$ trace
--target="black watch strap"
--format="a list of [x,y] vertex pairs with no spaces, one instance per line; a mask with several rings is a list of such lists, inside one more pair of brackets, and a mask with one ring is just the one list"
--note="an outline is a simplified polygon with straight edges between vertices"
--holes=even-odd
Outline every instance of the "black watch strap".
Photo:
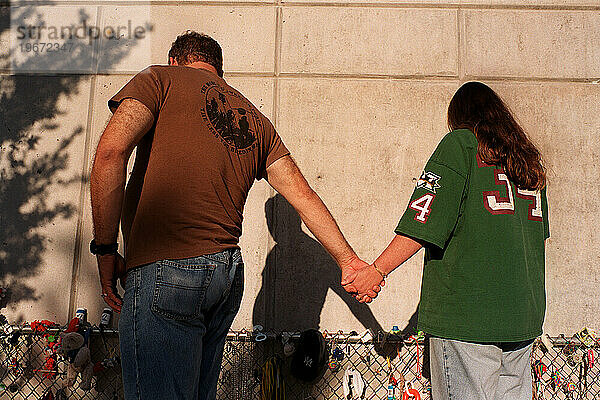
[[90,252],[95,255],[101,255],[116,254],[118,250],[118,243],[106,244],[96,244],[95,240],[90,241]]

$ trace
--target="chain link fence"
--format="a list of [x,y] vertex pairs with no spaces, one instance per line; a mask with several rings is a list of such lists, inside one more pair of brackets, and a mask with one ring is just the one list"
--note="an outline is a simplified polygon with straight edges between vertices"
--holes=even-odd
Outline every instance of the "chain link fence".
[[90,350],[92,368],[94,373],[91,390],[83,390],[82,374],[78,373],[72,385],[66,384],[74,371],[69,371],[68,357],[62,355],[57,351],[60,333],[63,329],[56,327],[46,329],[43,333],[34,331],[31,327],[5,326],[0,333],[0,399],[33,399],[37,400],[56,399],[102,399],[110,400],[123,398],[120,366],[118,362],[119,351],[118,332],[111,330],[107,330],[101,334],[97,327],[91,327],[87,346]]
[[532,372],[534,379],[534,399],[571,399],[600,400],[600,365],[595,359],[600,347],[597,340],[585,340],[579,335],[569,338],[563,336],[552,338],[544,337],[535,341],[532,356]]
[[[217,394],[219,400],[261,400],[261,382],[264,366],[275,357],[279,360],[287,400],[344,399],[344,377],[348,369],[356,370],[364,382],[364,399],[403,399],[403,389],[410,388],[416,390],[422,400],[431,400],[427,362],[429,354],[422,338],[401,336],[386,333],[324,332],[330,358],[328,367],[320,379],[310,384],[299,381],[291,373],[291,353],[300,338],[298,333],[272,333],[241,331],[229,332],[226,342]],[[123,399],[119,357],[118,331],[105,329],[103,333],[96,327],[92,327],[88,343],[94,368],[91,389],[83,390],[81,373],[72,385],[68,385],[69,360],[55,350],[61,327],[53,327],[41,332],[25,327],[5,325],[0,331],[0,399]],[[594,361],[600,347],[596,341],[586,343],[577,337],[569,338],[563,337],[536,339],[532,356],[532,371],[534,378],[534,399],[600,399],[600,364]],[[411,391],[409,399],[416,399],[415,391]]]
[[322,377],[313,383],[303,383],[292,375],[289,345],[296,346],[300,334],[264,334],[241,331],[230,334],[226,343],[217,395],[218,399],[260,399],[262,370],[267,361],[273,357],[278,357],[281,361],[281,372],[285,383],[287,400],[344,399],[343,383],[346,370],[351,369],[358,372],[364,382],[364,399],[401,399],[405,387],[403,381],[410,387],[418,391],[422,400],[430,400],[429,381],[422,373],[424,344],[422,340],[413,337],[405,339],[399,336],[383,333],[373,336],[369,331],[362,334],[338,332],[334,333],[323,332],[330,355],[328,367]]

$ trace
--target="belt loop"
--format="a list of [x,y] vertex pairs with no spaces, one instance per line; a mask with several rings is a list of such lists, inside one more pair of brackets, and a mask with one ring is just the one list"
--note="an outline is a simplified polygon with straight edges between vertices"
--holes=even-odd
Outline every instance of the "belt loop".
[[233,248],[229,248],[227,252],[228,254],[228,258],[227,262],[228,266],[228,271],[229,269],[230,271],[234,264],[233,260],[234,258],[235,249]]

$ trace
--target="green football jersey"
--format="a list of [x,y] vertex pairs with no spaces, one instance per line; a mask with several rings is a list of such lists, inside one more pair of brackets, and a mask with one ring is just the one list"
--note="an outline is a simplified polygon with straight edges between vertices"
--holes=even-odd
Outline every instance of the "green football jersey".
[[547,200],[545,190],[535,191],[518,189],[508,178],[501,167],[484,164],[477,156],[477,139],[470,130],[457,130],[445,135],[427,163],[395,232],[426,242],[425,261],[419,309],[418,327],[426,333],[450,339],[481,342],[506,342],[530,339],[541,334],[545,310],[545,261],[544,240],[549,237]]

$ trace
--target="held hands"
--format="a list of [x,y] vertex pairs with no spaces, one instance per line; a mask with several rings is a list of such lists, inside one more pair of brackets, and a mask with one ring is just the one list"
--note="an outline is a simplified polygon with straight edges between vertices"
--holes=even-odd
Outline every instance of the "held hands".
[[370,303],[373,299],[377,297],[378,293],[385,284],[384,277],[372,266],[357,258],[352,262],[342,267],[342,285],[346,291],[353,295],[360,303]]
[[121,297],[118,293],[117,282],[120,278],[121,287],[125,289],[126,269],[124,259],[120,254],[109,254],[107,255],[101,255],[97,256],[98,266],[103,299],[115,312],[120,313],[123,301]]

